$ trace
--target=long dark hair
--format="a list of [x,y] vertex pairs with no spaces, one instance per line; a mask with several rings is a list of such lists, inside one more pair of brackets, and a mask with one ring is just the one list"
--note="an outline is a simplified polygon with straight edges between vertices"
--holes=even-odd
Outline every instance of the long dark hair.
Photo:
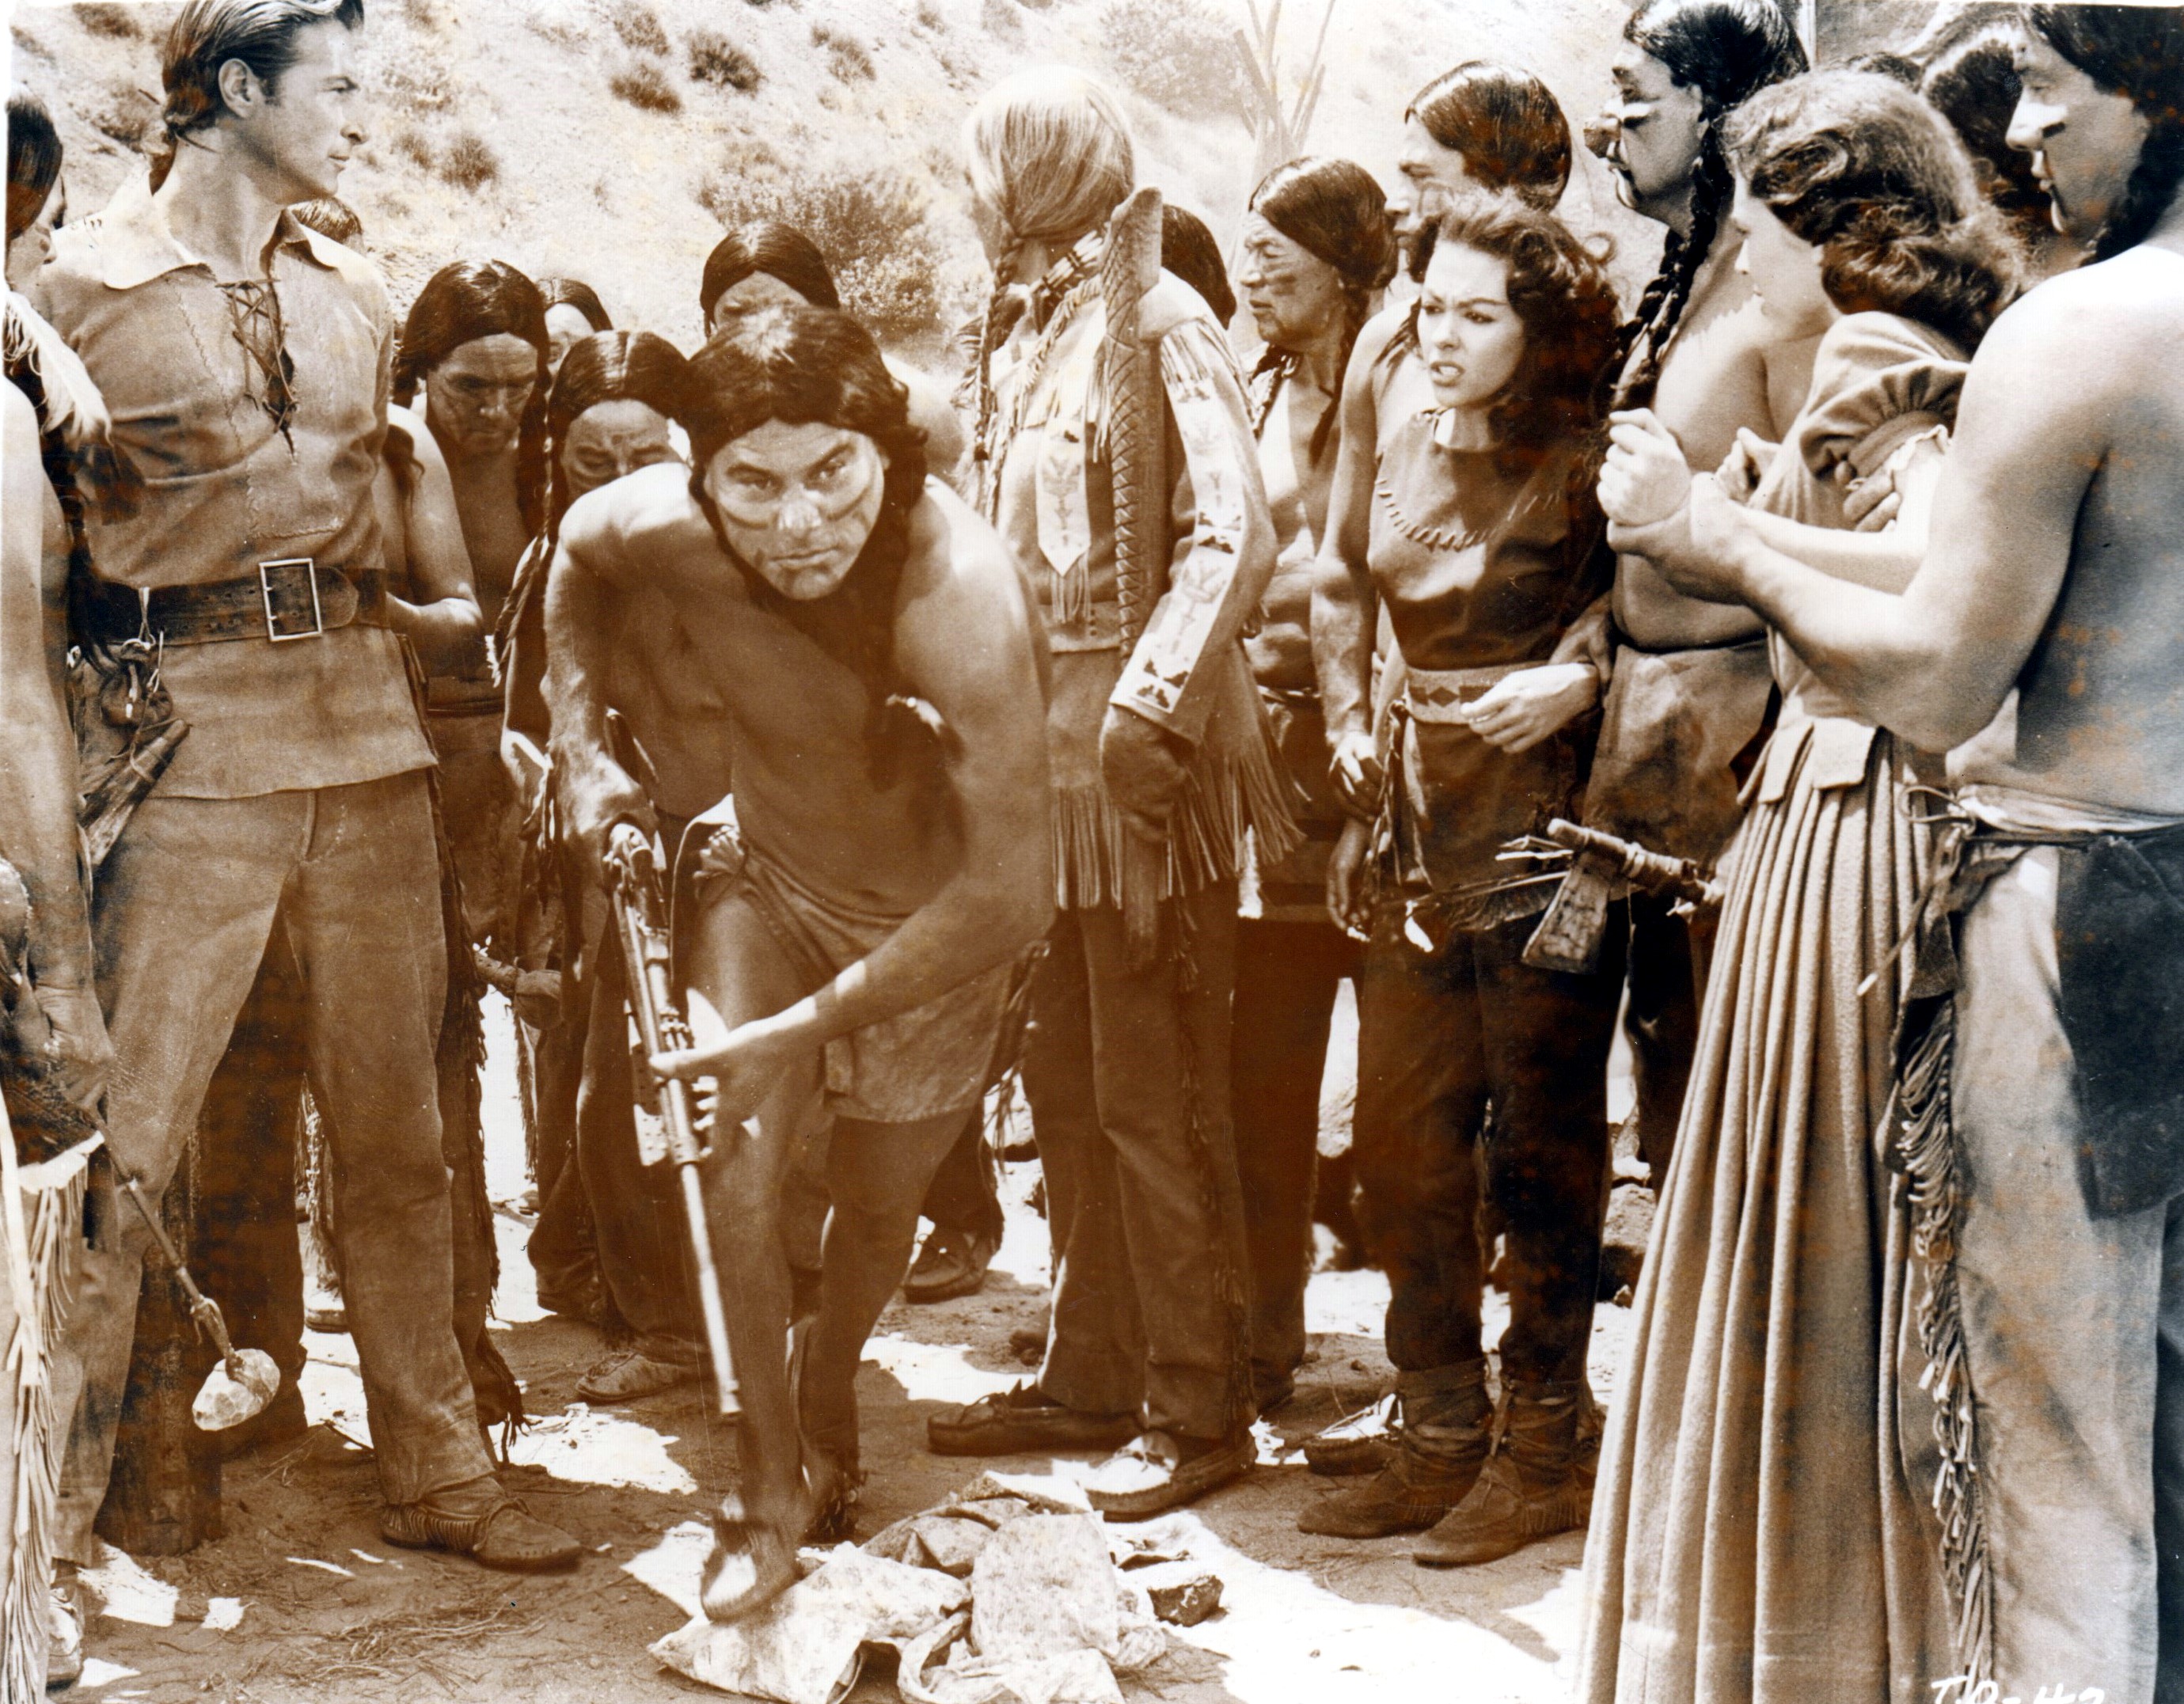
[[11,243],[35,224],[61,174],[64,148],[48,109],[36,94],[20,87],[10,92],[7,109],[8,183],[5,223],[6,240]]
[[[1384,191],[1363,167],[1346,159],[1306,157],[1275,167],[1253,192],[1249,210],[1336,272],[1343,290],[1344,326],[1338,373],[1346,368],[1351,350],[1370,311],[1373,298],[1394,276],[1400,255]],[[1340,407],[1329,406],[1315,431],[1309,454],[1317,463],[1332,437]],[[1269,346],[1254,374],[1289,371],[1295,358]]]
[[[1606,411],[1606,392],[1618,346],[1619,304],[1604,265],[1560,220],[1513,197],[1479,195],[1460,198],[1426,226],[1414,248],[1410,276],[1422,283],[1433,255],[1443,244],[1469,248],[1506,262],[1509,303],[1525,329],[1525,346],[1517,370],[1489,412],[1500,463],[1506,474],[1543,464],[1560,446],[1580,445],[1589,465]],[[1416,303],[1390,350],[1417,348]]]
[[164,102],[159,136],[149,143],[152,187],[158,188],[170,168],[176,147],[198,131],[209,128],[227,111],[218,85],[220,68],[230,60],[240,60],[271,90],[300,53],[298,36],[306,27],[332,20],[354,31],[364,23],[364,0],[188,0],[169,30],[163,52]]
[[719,298],[749,277],[763,273],[788,286],[812,306],[837,310],[841,305],[829,266],[816,243],[798,227],[775,220],[755,220],[729,231],[710,253],[702,274],[700,290],[701,321],[709,326]]
[[544,308],[547,311],[558,305],[575,306],[595,333],[612,331],[614,324],[593,288],[588,284],[576,278],[555,276],[539,279],[538,285]]
[[1766,90],[1741,108],[1727,123],[1724,145],[1736,171],[1797,237],[1821,248],[1822,281],[1830,298],[1846,312],[1879,310],[1918,320],[1972,349],[2016,291],[2020,257],[1999,216],[1981,197],[1969,155],[1944,117],[1912,91],[1888,76],[1855,70],[1815,72]]
[[520,425],[517,466],[519,509],[526,532],[536,536],[543,525],[547,479],[545,415],[551,380],[544,302],[536,284],[506,262],[455,262],[433,275],[418,295],[404,322],[393,365],[393,400],[407,406],[424,378],[465,343],[501,333],[515,336],[531,344],[538,354],[533,390]]
[[[690,436],[692,452],[691,493],[758,606],[783,618],[857,677],[868,695],[865,738],[874,784],[884,787],[894,778],[900,741],[919,721],[902,708],[909,693],[895,664],[894,635],[898,589],[907,552],[910,517],[922,497],[928,471],[923,432],[910,422],[908,390],[892,376],[869,331],[839,309],[782,304],[725,328],[687,364],[677,418]],[[723,447],[772,420],[787,425],[822,424],[870,437],[888,459],[879,516],[842,586],[821,599],[795,599],[783,596],[735,552],[703,481],[709,466]]]
[[1544,211],[1555,206],[1567,185],[1572,162],[1571,133],[1566,116],[1551,91],[1537,76],[1520,68],[1475,59],[1458,65],[1427,83],[1412,98],[1404,116],[1418,120],[1438,145],[1462,154],[1468,175],[1483,189],[1512,192]]
[[1952,125],[1975,163],[1986,168],[1988,200],[2023,239],[2030,241],[2052,230],[2048,199],[2040,183],[2031,154],[2009,146],[2007,135],[2023,87],[2013,51],[2014,29],[1990,19],[1940,44],[1927,62],[1919,86],[1920,92]]
[[561,459],[567,432],[581,415],[593,406],[620,400],[638,401],[671,419],[682,401],[688,363],[671,342],[651,332],[609,330],[580,338],[569,347],[553,386],[547,414],[548,433],[552,449],[547,537],[550,545],[573,498]]
[[1693,178],[1690,230],[1669,232],[1658,271],[1646,287],[1622,339],[1625,359],[1642,337],[1646,353],[1618,388],[1618,406],[1641,407],[1649,401],[1665,354],[1732,200],[1733,181],[1721,144],[1720,120],[1763,87],[1807,70],[1806,53],[1777,0],[1644,0],[1624,25],[1624,39],[1665,66],[1675,85],[1697,91],[1707,125]]
[[1202,219],[1182,207],[1164,202],[1162,211],[1162,266],[1195,289],[1224,329],[1235,316],[1237,303],[1217,240]]
[[2060,55],[2103,88],[2127,97],[2151,126],[2120,202],[2112,211],[2095,245],[2094,259],[2110,259],[2145,241],[2170,206],[2184,179],[2184,19],[2175,6],[2041,4],[2026,8],[2025,22]]

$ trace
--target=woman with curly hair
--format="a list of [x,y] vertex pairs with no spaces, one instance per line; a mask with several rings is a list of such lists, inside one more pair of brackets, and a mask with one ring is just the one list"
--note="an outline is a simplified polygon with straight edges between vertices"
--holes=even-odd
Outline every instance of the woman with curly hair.
[[1254,192],[1243,229],[1240,285],[1266,349],[1251,376],[1249,400],[1279,555],[1245,649],[1292,787],[1292,807],[1306,839],[1284,858],[1258,855],[1240,921],[1230,1076],[1252,1272],[1252,1358],[1255,1393],[1263,1412],[1287,1398],[1305,1350],[1304,1285],[1310,1261],[1320,1083],[1338,985],[1355,974],[1357,949],[1325,906],[1325,872],[1345,817],[1328,779],[1324,725],[1311,653],[1312,576],[1334,472],[1340,389],[1351,349],[1397,265],[1395,234],[1379,186],[1362,167],[1344,159],[1301,159],[1275,168]]
[[[1602,1517],[1591,1540],[1585,1697],[1594,1701],[1911,1700],[1958,1668],[1941,1618],[1940,1535],[1922,1516],[1936,1421],[1928,1399],[1898,1368],[1913,1333],[1907,1306],[1913,1183],[1880,1144],[1894,1072],[1891,1037],[1916,966],[1897,949],[1925,877],[1929,848],[1909,800],[1908,750],[1823,685],[1778,637],[1769,645],[1783,705],[1724,866],[1728,883],[1694,1070],[1635,1311],[1632,1372],[1607,1435]],[[1840,577],[1895,591],[1908,582],[1923,549],[1924,517],[1971,350],[2014,292],[2019,255],[1947,120],[1892,78],[1836,70],[1802,77],[1754,97],[1727,128],[1744,265],[1763,309],[1787,336],[1820,331],[1812,390],[1780,447],[1746,435],[1719,476],[1758,536]],[[1656,417],[1619,415],[1600,489],[1620,543],[1664,560],[1720,546],[1678,527],[1692,476]],[[1843,505],[1853,481],[1886,468],[1906,501],[1891,533],[1850,534]]]
[[[1585,1523],[1591,1490],[1585,1365],[1596,1284],[1607,1158],[1605,1072],[1619,990],[1619,965],[1581,976],[1533,968],[1522,957],[1548,892],[1498,860],[1506,844],[1573,811],[1585,752],[1582,716],[1597,695],[1590,665],[1549,663],[1571,623],[1606,587],[1592,481],[1606,380],[1615,351],[1618,305],[1601,263],[1559,222],[1510,197],[1467,198],[1429,226],[1412,258],[1422,296],[1392,337],[1361,337],[1345,381],[1341,437],[1312,611],[1312,643],[1332,739],[1369,733],[1375,606],[1384,603],[1406,672],[1384,718],[1385,784],[1368,815],[1346,826],[1328,876],[1329,909],[1368,937],[1358,979],[1359,1080],[1354,1140],[1368,1233],[1390,1278],[1386,1350],[1397,1371],[1402,1427],[1394,1458],[1370,1481],[1320,1500],[1299,1518],[1301,1530],[1362,1539],[1434,1528],[1414,1556],[1434,1566],[1485,1562]],[[1486,1183],[1506,1222],[1511,1321],[1502,1339],[1499,1401],[1487,1390],[1474,1145],[1490,1100],[1496,1114]],[[1430,406],[1390,408],[1385,398],[1407,374],[1424,382]]]

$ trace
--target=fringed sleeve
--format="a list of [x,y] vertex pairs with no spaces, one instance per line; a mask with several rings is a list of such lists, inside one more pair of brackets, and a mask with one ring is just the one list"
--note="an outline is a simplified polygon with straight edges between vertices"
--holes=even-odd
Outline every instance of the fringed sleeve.
[[1210,677],[1201,664],[1234,647],[1274,571],[1273,536],[1242,381],[1222,333],[1208,318],[1183,318],[1160,338],[1160,373],[1180,458],[1171,480],[1173,552],[1167,586],[1158,599],[1110,701],[1148,718],[1195,745],[1202,738],[1212,703]]

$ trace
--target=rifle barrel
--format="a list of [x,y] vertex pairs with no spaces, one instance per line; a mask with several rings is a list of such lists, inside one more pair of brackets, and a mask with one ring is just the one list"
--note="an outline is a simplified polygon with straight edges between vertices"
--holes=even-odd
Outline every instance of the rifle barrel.
[[624,958],[628,1004],[647,1057],[638,1063],[640,1094],[647,1079],[651,1083],[667,1133],[670,1158],[677,1167],[707,1347],[712,1362],[718,1412],[731,1418],[741,1412],[726,1316],[702,1186],[700,1145],[691,1084],[680,1078],[660,1079],[650,1072],[649,1055],[689,1047],[694,1037],[674,999],[666,930],[657,920],[665,909],[649,844],[627,844],[620,832],[609,858],[610,895]]

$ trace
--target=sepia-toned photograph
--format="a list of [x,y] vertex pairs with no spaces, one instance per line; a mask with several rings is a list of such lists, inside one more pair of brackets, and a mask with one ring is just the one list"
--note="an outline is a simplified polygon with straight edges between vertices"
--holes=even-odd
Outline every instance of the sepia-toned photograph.
[[0,598],[0,1704],[2184,1704],[2184,4],[1883,0],[5,0],[8,27]]

